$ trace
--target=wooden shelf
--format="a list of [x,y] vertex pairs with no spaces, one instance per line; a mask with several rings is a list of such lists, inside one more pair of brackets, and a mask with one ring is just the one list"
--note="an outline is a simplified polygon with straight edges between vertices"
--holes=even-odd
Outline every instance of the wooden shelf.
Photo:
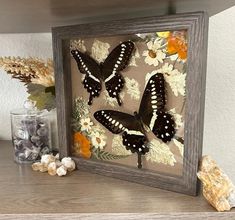
[[184,12],[207,11],[210,16],[235,5],[235,0],[228,0],[224,1],[218,0],[143,0],[85,0],[45,0],[41,1],[21,0],[0,0],[0,33],[17,33],[50,32],[51,27],[83,23],[122,19],[129,18],[151,16],[161,15],[169,13],[169,7],[171,11],[179,13]]
[[8,141],[0,141],[0,196],[1,200],[0,211],[0,219],[25,219],[25,215],[30,216],[29,219],[67,219],[71,220],[80,218],[85,219],[121,219],[125,217],[125,219],[197,219],[204,216],[208,219],[214,219],[218,217],[222,219],[233,219],[235,212],[218,213],[206,202],[202,196],[193,197],[149,187],[115,179],[102,176],[79,171],[73,172],[70,176],[64,177],[52,177],[45,173],[33,172],[30,165],[19,165],[13,162],[12,143]]

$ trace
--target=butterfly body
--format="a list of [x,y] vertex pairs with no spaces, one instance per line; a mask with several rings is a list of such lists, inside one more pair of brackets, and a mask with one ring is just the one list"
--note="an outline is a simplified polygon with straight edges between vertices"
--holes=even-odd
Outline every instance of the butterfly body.
[[99,96],[102,88],[102,81],[105,82],[105,86],[108,93],[110,97],[117,99],[119,105],[121,105],[121,101],[119,95],[124,86],[124,79],[120,72],[126,68],[128,64],[134,49],[134,43],[130,41],[127,41],[120,44],[115,48],[111,52],[105,60],[105,61],[99,64],[91,57],[88,54],[80,52],[79,50],[72,50],[71,53],[77,63],[78,68],[81,73],[86,75],[83,83],[84,87],[90,95],[88,103],[91,106],[93,98]]
[[172,115],[171,115],[165,111],[165,93],[164,78],[162,74],[158,73],[150,78],[146,86],[139,108],[139,112],[135,111],[133,115],[125,113],[119,111],[109,110],[101,110],[94,113],[94,118],[98,121],[111,132],[115,134],[122,134],[123,144],[127,150],[131,150],[132,153],[138,153],[138,168],[142,167],[141,162],[141,155],[146,154],[149,150],[147,143],[149,142],[146,134],[150,129],[154,134],[155,136],[165,142],[171,141],[175,133],[175,123]]

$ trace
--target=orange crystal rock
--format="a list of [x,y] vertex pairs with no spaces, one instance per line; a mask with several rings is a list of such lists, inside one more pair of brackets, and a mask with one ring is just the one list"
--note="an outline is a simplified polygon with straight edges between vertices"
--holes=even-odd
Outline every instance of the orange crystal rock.
[[210,204],[218,211],[225,211],[229,210],[233,207],[235,207],[235,187],[227,175],[221,170],[217,164],[210,156],[206,155],[207,156],[203,156],[200,167],[200,171],[197,174],[198,178],[202,181],[203,187],[203,195]]

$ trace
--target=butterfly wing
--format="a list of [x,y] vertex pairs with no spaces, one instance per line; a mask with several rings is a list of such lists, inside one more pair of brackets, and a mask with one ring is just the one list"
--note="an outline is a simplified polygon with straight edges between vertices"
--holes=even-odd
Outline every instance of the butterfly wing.
[[130,41],[127,41],[120,44],[115,48],[114,48],[104,62],[102,66],[102,70],[103,78],[105,82],[105,85],[110,97],[118,99],[117,100],[119,105],[121,105],[121,102],[119,98],[119,94],[123,88],[124,84],[124,80],[120,72],[121,71],[126,68],[130,60],[132,53],[134,49],[134,43]]
[[145,135],[142,131],[143,130],[141,125],[137,119],[133,116],[129,114],[123,113],[118,111],[110,110],[101,110],[94,113],[94,115],[95,119],[99,122],[111,132],[114,134],[122,134],[123,140],[123,144],[126,148],[127,150],[131,150],[132,153],[144,154],[149,151],[148,147],[145,145],[147,141],[147,139]]
[[78,50],[72,50],[71,53],[72,54],[74,59],[76,60],[78,68],[81,73],[86,75],[84,80],[83,81],[84,88],[85,88],[90,95],[88,104],[92,104],[92,99],[99,96],[101,89],[101,73],[99,65],[95,60],[88,55],[83,53]]
[[146,86],[141,102],[140,106],[139,113],[144,123],[144,124],[148,125],[152,132],[160,139],[164,142],[167,142],[171,140],[175,133],[175,123],[173,118],[170,114],[165,112],[165,102],[166,104],[165,95],[165,86],[164,84],[165,82],[163,74],[159,73],[157,73],[150,78]]

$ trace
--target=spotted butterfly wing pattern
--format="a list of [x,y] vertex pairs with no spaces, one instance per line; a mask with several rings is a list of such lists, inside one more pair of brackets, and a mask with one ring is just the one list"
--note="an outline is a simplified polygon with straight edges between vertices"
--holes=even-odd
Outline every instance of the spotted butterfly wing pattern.
[[171,140],[175,133],[175,123],[173,118],[170,114],[165,111],[165,105],[166,101],[165,96],[165,82],[163,74],[159,73],[157,73],[150,78],[145,88],[141,102],[139,110],[139,114],[144,124],[147,125],[154,134],[165,143]]
[[83,53],[78,50],[72,50],[71,52],[73,56],[77,63],[78,68],[81,73],[86,75],[83,82],[84,86],[87,90],[90,95],[88,104],[92,105],[92,98],[100,96],[101,86],[101,81],[105,82],[106,89],[108,92],[109,96],[117,99],[119,105],[121,105],[121,101],[119,95],[124,85],[124,80],[120,72],[121,71],[126,68],[131,57],[131,55],[134,49],[134,43],[130,41],[127,41],[120,44],[115,48],[111,52],[105,60],[104,63],[99,64],[92,58],[87,54]]
[[123,88],[124,84],[124,80],[122,74],[121,76],[120,71],[124,70],[128,64],[130,60],[134,47],[134,43],[130,41],[127,41],[120,44],[115,48],[112,51],[101,66],[103,76],[104,76],[105,85],[110,97],[118,99],[117,100],[119,105],[121,105],[121,100],[120,102],[119,94]]
[[101,81],[102,77],[100,67],[98,63],[92,58],[88,55],[83,53],[78,50],[72,50],[71,53],[76,61],[79,71],[83,74],[85,74],[85,78],[83,81],[84,88],[85,88],[90,95],[89,98],[88,104],[90,105],[92,104],[92,100],[94,97],[98,97],[100,94],[102,86]]
[[124,113],[118,111],[108,110],[103,110],[95,112],[94,115],[95,119],[101,123],[105,127],[114,134],[118,134],[122,133],[123,143],[125,147],[133,153],[138,153],[138,168],[142,168],[141,161],[141,155],[143,155],[149,151],[149,149],[147,145],[148,141],[147,137],[145,133],[146,132],[144,126],[148,126],[155,135],[164,142],[167,142],[171,140],[175,133],[174,125],[175,125],[173,117],[169,113],[165,112],[165,92],[164,77],[161,73],[157,73],[151,77],[147,84],[140,104],[139,113],[135,112],[134,116]]
[[146,154],[149,150],[149,149],[146,144],[148,141],[143,129],[142,125],[136,116],[134,116],[119,111],[109,110],[103,110],[99,111],[96,111],[94,114],[95,119],[98,121],[111,132],[114,134],[122,134],[123,145],[125,146],[127,150],[129,150],[133,153],[137,153],[138,155],[138,167],[140,168],[142,167],[141,160],[141,155],[142,155]]
[[122,133],[123,139],[123,143],[125,146],[127,150],[131,150],[132,153],[139,153],[144,154],[149,151],[148,150],[148,149],[145,145],[147,140],[143,130],[143,128],[139,120],[134,116],[119,111],[109,110],[103,110],[99,111],[96,111],[94,114],[95,119],[98,121],[111,132],[114,134],[118,134]]

